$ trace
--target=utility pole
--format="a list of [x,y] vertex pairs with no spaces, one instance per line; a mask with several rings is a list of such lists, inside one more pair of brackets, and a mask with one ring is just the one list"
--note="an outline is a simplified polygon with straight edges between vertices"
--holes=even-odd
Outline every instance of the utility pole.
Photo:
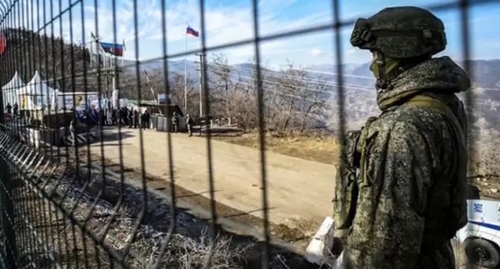
[[[145,69],[143,70],[146,78],[146,82],[148,83],[146,83],[150,88],[150,90],[158,105],[159,105],[159,101],[156,95],[155,94],[153,87],[151,85],[149,76],[146,70]],[[165,100],[167,97],[168,96],[165,96]]]
[[[113,107],[113,109],[116,109],[120,107],[120,99],[119,80],[119,76],[120,74],[123,70],[123,65],[121,66],[114,66],[115,68],[112,72],[112,83],[113,87],[112,91],[116,94],[114,94],[115,97],[112,103]],[[116,63],[112,63],[111,67],[113,65]],[[123,56],[121,56],[122,58],[123,60]]]
[[[187,109],[187,62],[186,57],[188,56],[185,56],[185,62],[184,79],[184,110],[186,113]],[[187,50],[187,36],[186,38],[186,52]]]
[[110,97],[108,96],[109,88],[109,71],[105,71],[106,77],[106,83],[105,96],[106,98]]
[[199,64],[199,66],[197,69],[198,72],[199,70],[199,103],[200,115],[200,119],[203,115],[203,99],[204,79],[204,75],[205,73],[203,69],[204,67],[206,70],[205,57],[206,55],[202,53],[198,54],[195,54],[200,57],[200,61],[198,62],[194,62]]

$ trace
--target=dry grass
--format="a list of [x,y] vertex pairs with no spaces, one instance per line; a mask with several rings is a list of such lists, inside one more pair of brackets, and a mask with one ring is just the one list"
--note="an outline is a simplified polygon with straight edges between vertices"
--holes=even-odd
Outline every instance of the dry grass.
[[[266,135],[266,147],[268,151],[274,152],[294,157],[330,164],[335,163],[338,158],[339,145],[334,137],[316,136],[295,136],[279,137],[271,135]],[[258,133],[246,133],[240,136],[227,137],[221,136],[215,136],[214,139],[257,149],[259,148]]]
[[[130,243],[131,251],[127,258],[127,263],[137,269],[148,268],[149,261],[160,262],[160,268],[177,268],[182,269],[201,268],[209,256],[211,242],[214,241],[214,251],[211,260],[211,268],[220,269],[246,268],[247,258],[254,246],[253,244],[235,245],[231,236],[219,233],[213,238],[207,225],[183,215],[178,216],[178,232],[174,234],[166,248],[165,256],[159,257],[159,252],[166,235],[166,220],[163,226],[156,223],[142,223],[136,228],[138,222],[136,208],[132,208],[125,204],[118,210],[106,199],[95,201],[96,194],[89,192],[80,192],[82,185],[72,183],[65,179],[59,182],[55,180],[40,182],[40,186],[45,186],[44,192],[53,193],[52,197],[56,200],[79,221],[84,222],[89,219],[85,226],[93,233],[100,237],[106,224],[112,222],[104,243],[121,254]],[[108,268],[120,268],[114,259],[109,257],[104,249],[85,234],[48,201],[39,196],[23,182],[15,193],[25,200],[16,203],[20,224],[27,224],[18,227],[20,233],[19,242],[28,241],[27,245],[22,246],[20,255],[23,265],[32,264],[39,268],[49,268],[56,266],[71,268],[82,268],[86,265]],[[148,214],[169,215],[165,205],[159,205],[155,198],[148,202],[156,202]],[[127,198],[140,207],[140,196],[132,189],[126,188]],[[197,235],[186,235],[185,229],[198,230]],[[90,177],[92,184],[102,175],[93,173]],[[135,229],[138,233],[135,238],[130,237]],[[61,173],[72,173],[63,168]]]
[[[149,262],[158,262],[161,268],[189,269],[202,268],[206,260],[211,256],[211,269],[251,269],[260,268],[260,244],[255,238],[236,236],[217,227],[214,237],[207,222],[179,210],[176,216],[176,231],[164,246],[172,216],[167,201],[150,193],[147,197],[147,208],[143,219],[138,219],[145,198],[141,189],[128,184],[122,185],[115,179],[109,178],[98,169],[86,169],[84,165],[80,167],[80,176],[75,178],[74,162],[67,165],[64,160],[52,174],[50,168],[46,170],[40,168],[34,173],[41,177],[36,185],[43,188],[43,192],[51,194],[51,201],[40,196],[40,192],[34,191],[33,184],[21,179],[15,193],[22,199],[15,202],[18,220],[17,230],[19,243],[21,267],[30,265],[40,268],[88,268],[121,268],[116,259],[109,256],[101,243],[96,243],[74,223],[70,221],[67,215],[55,207],[64,208],[78,222],[84,223],[89,232],[99,237],[104,236],[104,244],[120,255],[130,249],[125,261],[133,268],[148,268]],[[310,264],[306,265],[301,257],[272,247],[271,268],[282,269],[312,268]],[[125,199],[119,208],[117,205],[120,188]],[[159,253],[163,245],[166,253],[160,257]],[[212,241],[214,243],[213,256],[210,252]],[[109,230],[103,230],[109,224]],[[102,185],[104,178],[107,185]]]

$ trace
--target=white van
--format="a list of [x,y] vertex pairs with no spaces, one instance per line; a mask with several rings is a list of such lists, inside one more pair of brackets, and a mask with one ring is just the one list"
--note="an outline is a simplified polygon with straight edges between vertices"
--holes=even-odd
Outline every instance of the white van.
[[500,263],[500,201],[471,199],[467,201],[468,218],[468,222],[457,234],[457,239],[459,244],[464,244],[467,257],[470,262],[488,268],[496,268]]
[[[469,262],[479,265],[486,268],[498,268],[500,265],[500,201],[488,200],[483,200],[479,199],[479,190],[476,186],[469,185],[467,207],[468,223],[461,229],[457,233],[456,237],[459,244],[465,246],[465,252]],[[314,237],[308,246],[306,252],[306,257],[309,262],[321,265],[328,264],[334,268],[335,259],[331,255],[330,251],[333,245],[334,239],[334,222],[331,217],[327,217]]]

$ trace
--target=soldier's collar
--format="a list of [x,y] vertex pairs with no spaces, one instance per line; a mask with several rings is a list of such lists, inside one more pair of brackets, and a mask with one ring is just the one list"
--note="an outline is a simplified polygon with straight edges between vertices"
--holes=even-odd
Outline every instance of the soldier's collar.
[[378,103],[379,108],[383,111],[391,111],[395,109],[405,102],[405,101],[414,96],[418,94],[423,90],[419,89],[415,89],[413,90],[405,91],[392,97],[386,99]]

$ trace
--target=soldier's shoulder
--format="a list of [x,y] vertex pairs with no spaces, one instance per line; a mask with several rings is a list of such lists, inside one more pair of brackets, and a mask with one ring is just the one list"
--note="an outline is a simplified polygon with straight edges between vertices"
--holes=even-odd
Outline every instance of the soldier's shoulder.
[[408,134],[419,133],[428,127],[428,123],[437,121],[439,119],[434,112],[418,107],[409,107],[403,106],[391,111],[383,114],[376,120],[370,123],[370,133],[375,133]]

